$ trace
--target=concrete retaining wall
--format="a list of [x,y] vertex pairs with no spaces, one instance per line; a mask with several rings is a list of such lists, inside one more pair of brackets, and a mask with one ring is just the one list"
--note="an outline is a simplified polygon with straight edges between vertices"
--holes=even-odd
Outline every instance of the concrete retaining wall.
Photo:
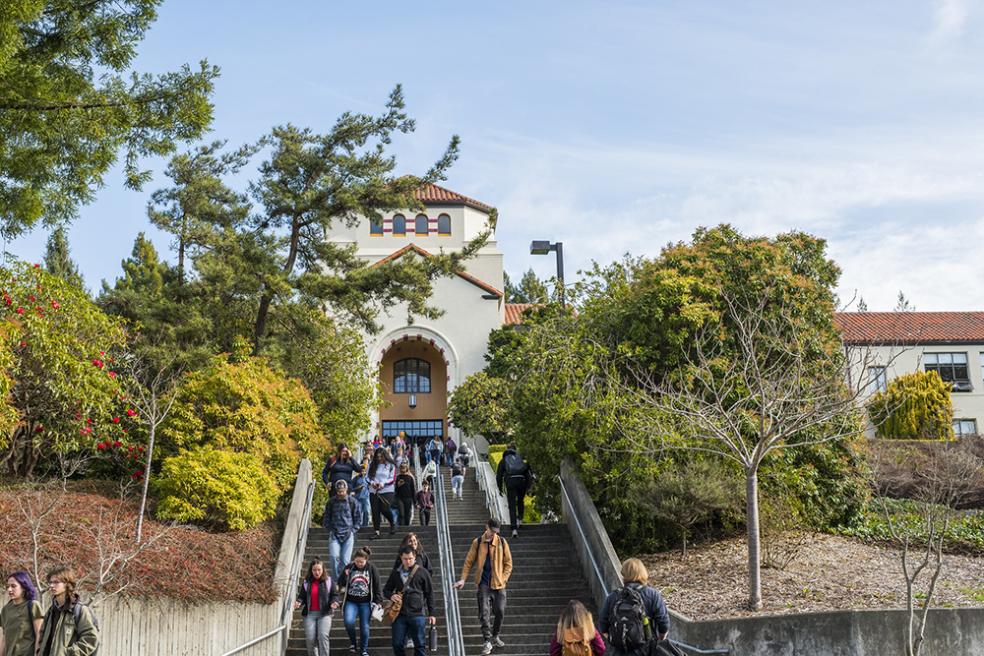
[[[670,638],[705,649],[730,648],[732,656],[900,656],[905,653],[906,613],[901,610],[872,610],[780,615],[759,615],[755,617],[702,621],[695,621],[670,609],[672,623]],[[566,459],[561,466],[561,477],[566,495],[562,492],[564,519],[572,535],[583,574],[592,586],[593,595],[599,608],[607,591],[621,586],[620,561],[594,504],[571,462]],[[924,656],[984,656],[984,608],[940,609],[931,611],[926,634],[927,640],[922,652]]]
[[[167,654],[197,656],[218,656],[272,630],[280,625],[285,597],[293,597],[293,590],[288,590],[297,544],[302,532],[301,519],[312,474],[311,462],[304,460],[300,465],[279,554],[274,580],[280,598],[273,604],[237,603],[188,604],[174,600],[155,600],[112,598],[105,600],[95,608],[101,627],[100,656],[154,656]],[[280,656],[283,648],[277,635],[241,652],[242,656]],[[216,583],[221,583],[222,572],[215,572]]]

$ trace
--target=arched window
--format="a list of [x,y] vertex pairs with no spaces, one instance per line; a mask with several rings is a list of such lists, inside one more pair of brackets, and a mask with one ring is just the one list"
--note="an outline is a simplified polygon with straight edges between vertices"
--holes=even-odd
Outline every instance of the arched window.
[[429,224],[428,217],[423,214],[418,214],[415,219],[415,234],[419,236],[425,236],[429,234]]
[[401,214],[398,214],[393,217],[393,236],[406,236],[406,220],[405,216]]
[[408,358],[395,362],[394,367],[394,382],[393,391],[398,394],[423,393],[431,393],[430,365],[427,361],[415,358]]
[[373,236],[383,236],[383,224],[381,218],[370,218],[370,234]]
[[451,236],[451,217],[447,214],[441,214],[438,218],[438,234],[442,236]]

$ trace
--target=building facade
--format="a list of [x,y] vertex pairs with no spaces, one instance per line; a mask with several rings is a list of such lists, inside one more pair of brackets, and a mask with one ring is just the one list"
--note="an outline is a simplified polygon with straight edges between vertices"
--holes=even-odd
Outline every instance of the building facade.
[[[483,369],[489,334],[507,321],[504,293],[503,257],[493,232],[485,247],[464,263],[463,273],[435,280],[429,304],[445,311],[437,320],[417,317],[409,324],[407,307],[402,303],[384,311],[377,320],[382,329],[377,334],[365,335],[370,365],[378,368],[385,402],[373,419],[373,433],[391,436],[403,431],[409,437],[449,435],[460,441],[457,429],[449,424],[447,417],[448,396],[466,377]],[[365,220],[352,227],[337,225],[328,239],[337,243],[355,245],[357,256],[374,266],[403,257],[424,257],[456,251],[487,229],[491,206],[436,185],[426,185],[416,196],[424,206],[424,211],[390,211],[379,222]]]
[[[854,370],[850,373],[854,380],[867,381],[865,397],[885,389],[889,381],[898,376],[918,371],[936,370],[943,380],[952,384],[953,426],[955,435],[978,435],[984,428],[984,312],[853,312],[837,314],[836,321],[842,331],[845,348],[853,351]],[[861,352],[867,357],[857,357]]]

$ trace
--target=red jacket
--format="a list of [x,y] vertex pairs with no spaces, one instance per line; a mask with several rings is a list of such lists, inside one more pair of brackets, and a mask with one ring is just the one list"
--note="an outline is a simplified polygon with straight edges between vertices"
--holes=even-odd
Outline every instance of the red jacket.
[[[605,644],[600,634],[596,629],[594,637],[591,642],[591,648],[594,656],[604,656],[606,649]],[[562,656],[563,645],[556,639],[556,631],[551,639],[550,650],[550,656]]]

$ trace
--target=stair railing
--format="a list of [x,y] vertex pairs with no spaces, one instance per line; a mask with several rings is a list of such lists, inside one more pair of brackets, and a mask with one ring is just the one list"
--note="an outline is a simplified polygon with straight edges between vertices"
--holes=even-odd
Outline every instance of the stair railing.
[[[289,635],[292,621],[294,597],[303,563],[311,517],[313,496],[317,482],[310,470],[311,466],[309,462],[307,466],[310,478],[305,494],[305,502],[302,514],[298,535],[292,555],[292,562],[288,586],[283,593],[281,621],[277,627],[223,654],[223,656],[230,656],[242,652],[279,634],[281,637],[280,654],[285,655],[288,647]],[[298,475],[298,483],[304,484]],[[299,471],[303,470],[303,464]]]
[[490,516],[503,524],[508,521],[508,510],[504,496],[500,493],[496,480],[496,476],[488,460],[481,460],[476,452],[475,457],[475,475],[480,488],[484,493],[486,503]]
[[[574,502],[565,484],[563,473],[557,476],[563,498],[564,504],[574,522],[581,543],[588,557],[597,581],[606,598],[611,591],[607,578],[602,572],[602,565],[600,564],[582,523],[581,513],[578,507]],[[713,648],[709,649],[701,648],[676,640],[668,639],[674,646],[688,654],[704,655],[727,656],[731,654],[731,648]],[[566,469],[571,469],[568,463],[566,467],[562,467],[562,472]],[[620,573],[618,584],[622,583]]]
[[435,478],[436,518],[440,560],[442,571],[442,584],[444,596],[445,615],[447,625],[446,629],[450,656],[465,656],[463,640],[463,633],[457,589],[454,585],[456,579],[452,540],[450,533],[450,526],[447,508],[447,499],[442,468],[439,464]]

